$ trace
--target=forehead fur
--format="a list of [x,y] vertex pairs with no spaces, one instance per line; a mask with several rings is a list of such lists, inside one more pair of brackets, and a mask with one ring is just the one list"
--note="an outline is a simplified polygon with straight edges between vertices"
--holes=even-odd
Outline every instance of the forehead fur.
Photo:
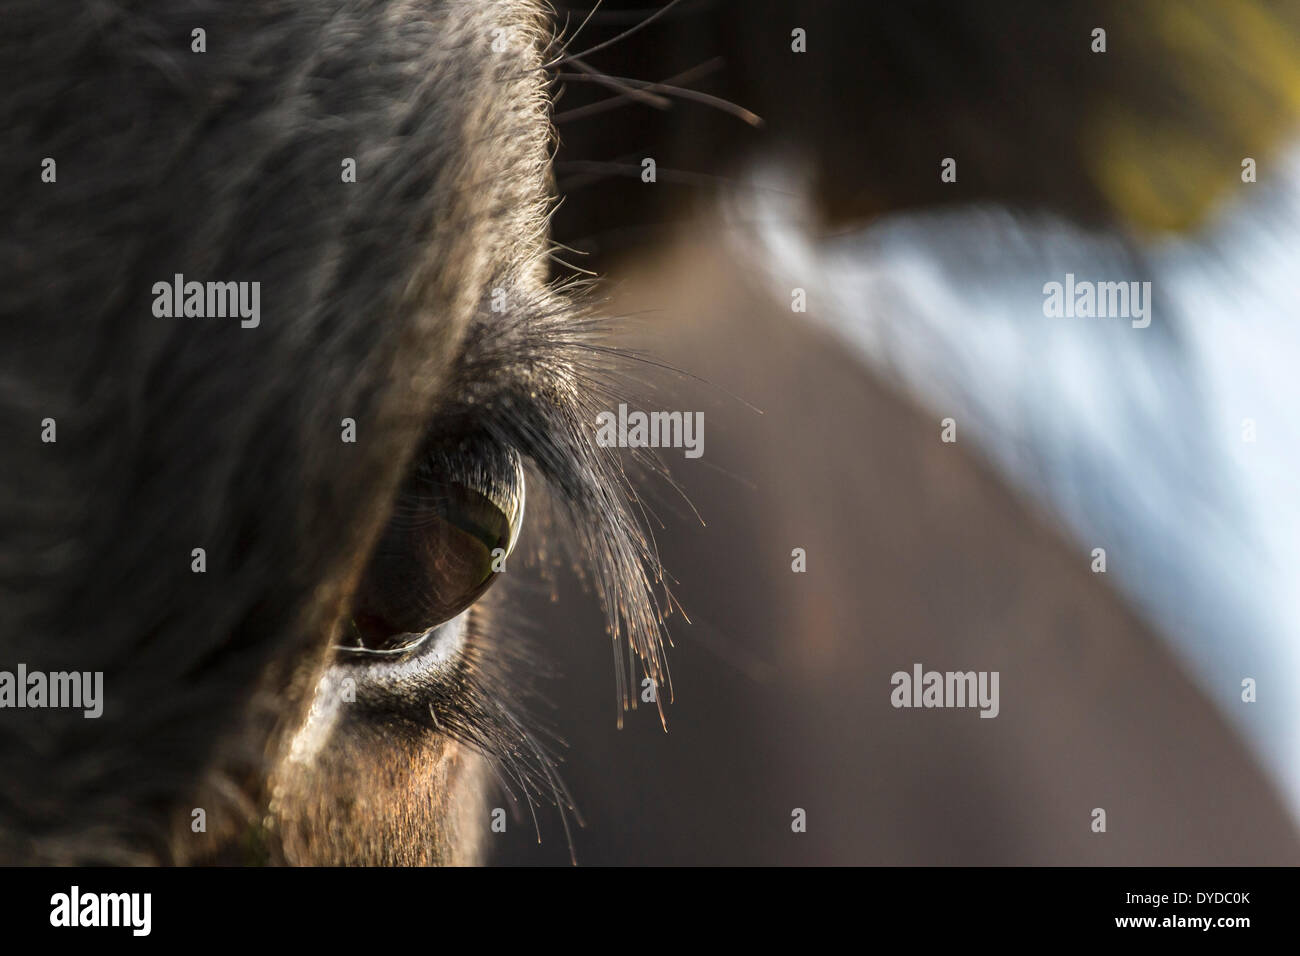
[[[271,663],[322,643],[319,632],[364,556],[437,401],[480,298],[498,274],[535,277],[544,234],[545,174],[550,142],[541,49],[545,22],[532,2],[307,2],[150,4],[20,0],[7,8],[1,48],[16,80],[0,90],[0,116],[14,143],[0,160],[9,224],[0,249],[11,268],[0,302],[8,344],[0,361],[0,429],[25,437],[47,416],[58,421],[58,444],[15,439],[0,491],[0,624],[6,660],[105,673],[105,715],[96,722],[28,712],[0,724],[0,842],[20,858],[59,858],[90,837],[108,861],[164,846],[164,809],[212,757],[215,739],[236,721],[259,674],[293,683]],[[261,323],[255,329],[217,318],[157,318],[151,310],[151,286],[179,274],[192,279],[261,283]],[[56,184],[32,175],[46,156],[58,161]],[[205,548],[207,572],[190,574],[191,551]],[[356,421],[356,444],[339,441],[344,417]],[[341,176],[346,159],[356,160],[356,182]],[[37,835],[40,846],[19,846],[18,834]]]

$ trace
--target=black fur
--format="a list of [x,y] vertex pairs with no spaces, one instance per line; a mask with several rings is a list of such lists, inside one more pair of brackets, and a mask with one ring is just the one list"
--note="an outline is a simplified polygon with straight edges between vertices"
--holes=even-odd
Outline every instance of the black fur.
[[[20,82],[5,89],[0,116],[13,139],[5,154],[2,425],[8,456],[0,505],[3,665],[105,671],[106,709],[99,721],[59,712],[7,711],[0,725],[0,850],[6,860],[136,862],[182,859],[472,860],[475,841],[437,824],[478,781],[474,756],[433,732],[414,740],[442,771],[439,790],[399,796],[360,831],[322,839],[267,811],[272,804],[309,816],[319,778],[283,767],[282,755],[325,666],[332,633],[411,459],[436,423],[472,415],[533,459],[602,566],[602,595],[656,675],[662,667],[642,563],[650,558],[617,491],[612,461],[592,452],[580,429],[590,405],[582,323],[569,323],[566,297],[546,287],[547,163],[551,144],[542,60],[551,37],[538,7],[522,2],[185,4],[41,3],[8,7],[3,54]],[[178,272],[189,278],[262,282],[262,323],[246,330],[234,320],[154,317],[150,289]],[[513,301],[505,315],[479,308],[491,289],[505,285]],[[211,818],[206,840],[190,833],[190,808],[203,806]],[[58,161],[57,183],[39,181],[42,157]],[[40,442],[41,419],[57,420],[57,444]],[[340,442],[341,419],[356,419],[357,443]],[[194,547],[206,548],[207,573],[190,572]],[[341,182],[343,158],[357,159],[357,183]],[[194,27],[206,29],[207,53],[190,51]],[[505,30],[506,52],[492,50],[496,29]],[[402,831],[406,847],[373,836]],[[335,779],[332,796],[354,800]]]

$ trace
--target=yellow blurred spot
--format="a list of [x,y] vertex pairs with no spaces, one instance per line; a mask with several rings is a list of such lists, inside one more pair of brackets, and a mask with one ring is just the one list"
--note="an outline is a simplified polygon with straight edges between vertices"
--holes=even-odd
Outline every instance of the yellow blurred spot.
[[[1248,0],[1224,4],[1186,1],[1127,4],[1124,12],[1134,18],[1107,54],[1132,60],[1133,75],[1159,75],[1171,84],[1175,100],[1127,110],[1122,103],[1109,103],[1087,120],[1088,164],[1103,196],[1122,219],[1141,232],[1182,231],[1194,228],[1235,188],[1242,188],[1241,160],[1248,155],[1259,161],[1263,180],[1268,160],[1295,133],[1300,112],[1300,42],[1297,38],[1295,6],[1265,4]],[[1137,50],[1123,45],[1124,38],[1143,40]]]

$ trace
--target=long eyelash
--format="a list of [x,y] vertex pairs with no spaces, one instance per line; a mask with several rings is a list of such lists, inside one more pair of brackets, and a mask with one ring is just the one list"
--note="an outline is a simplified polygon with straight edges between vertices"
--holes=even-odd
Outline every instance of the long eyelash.
[[[672,694],[665,651],[664,617],[675,607],[652,539],[633,507],[648,519],[615,449],[600,447],[595,440],[595,416],[626,395],[636,354],[608,342],[611,324],[577,301],[590,284],[580,280],[525,295],[523,281],[501,280],[510,307],[501,313],[482,308],[468,331],[429,441],[434,447],[467,430],[486,434],[494,442],[519,454],[529,462],[529,525],[558,529],[582,580],[593,584],[605,615],[614,651],[619,725],[624,711],[636,707],[637,666],[663,690],[655,695],[661,721]],[[514,620],[491,612],[500,595],[491,592],[470,611],[467,650],[453,677],[403,695],[400,705],[387,711],[392,726],[447,735],[482,753],[505,793],[529,811],[540,841],[539,804],[552,804],[558,809],[572,859],[575,851],[568,817],[582,821],[559,775],[557,749],[564,746],[536,716],[536,678],[547,673],[546,659]],[[637,449],[633,462],[663,475],[663,469],[652,456]],[[549,540],[533,548],[543,562],[549,558]]]
[[[556,752],[565,743],[549,731],[545,723],[536,719],[536,710],[543,701],[533,685],[536,678],[549,673],[544,657],[534,651],[532,642],[490,611],[477,606],[469,615],[470,638],[452,692],[441,691],[425,699],[432,729],[465,743],[483,755],[503,791],[518,806],[521,802],[529,812],[540,843],[541,829],[535,808],[544,802],[557,807],[572,862],[577,863],[569,820],[570,813],[581,827],[582,819],[558,772],[559,759]],[[491,628],[484,626],[484,616],[492,617]]]
[[[482,755],[501,788],[516,806],[526,807],[541,842],[541,827],[536,810],[545,803],[557,807],[572,861],[576,861],[569,816],[582,825],[581,818],[558,772],[558,751],[566,745],[537,717],[542,704],[549,710],[554,706],[538,692],[537,677],[554,676],[535,641],[505,615],[493,613],[501,595],[490,594],[467,612],[465,646],[452,673],[429,678],[411,674],[398,693],[384,696],[369,719],[382,725],[388,733],[418,740],[430,732],[456,740]],[[371,706],[359,698],[359,707]]]
[[[664,619],[675,607],[653,539],[633,510],[648,518],[616,449],[601,448],[594,439],[595,416],[625,399],[630,378],[622,373],[638,356],[607,341],[612,323],[597,316],[589,304],[590,281],[578,278],[537,292],[523,277],[540,266],[536,262],[519,265],[517,275],[504,277],[495,285],[506,292],[508,308],[493,312],[486,301],[468,330],[436,420],[451,433],[468,424],[522,455],[531,465],[530,478],[540,478],[550,492],[549,505],[568,533],[565,541],[581,578],[594,584],[614,647],[619,726],[624,712],[636,706],[637,666],[663,690],[654,696],[661,720],[672,691],[665,650]],[[540,840],[536,803],[549,801],[559,809],[572,860],[575,852],[567,815],[582,822],[559,775],[554,746],[564,746],[528,713],[529,703],[538,699],[531,680],[545,671],[543,660],[517,632],[505,640],[511,622],[498,619],[483,628],[484,605],[470,612],[471,639],[454,683],[421,699],[433,728],[483,753],[506,794],[527,806]],[[575,55],[568,51],[581,26],[546,67],[550,69],[610,45],[651,22],[678,4],[675,0],[618,37]],[[651,453],[634,449],[632,462],[664,474]],[[537,520],[537,497],[530,484],[530,524]]]
[[[568,533],[568,545],[580,573],[592,583],[605,613],[616,656],[616,692],[622,711],[635,707],[636,667],[666,692],[655,695],[662,719],[664,698],[671,700],[671,685],[664,645],[664,617],[674,606],[653,541],[634,512],[640,506],[617,450],[598,446],[593,437],[596,414],[614,405],[629,381],[617,366],[621,350],[607,341],[610,325],[576,300],[588,284],[574,280],[559,288],[510,300],[510,290],[523,287],[505,283],[510,308],[500,314],[483,309],[467,335],[456,379],[448,390],[454,404],[440,410],[439,420],[452,422],[461,414],[525,457],[551,492],[551,501]],[[654,461],[640,455],[632,461],[655,469]]]

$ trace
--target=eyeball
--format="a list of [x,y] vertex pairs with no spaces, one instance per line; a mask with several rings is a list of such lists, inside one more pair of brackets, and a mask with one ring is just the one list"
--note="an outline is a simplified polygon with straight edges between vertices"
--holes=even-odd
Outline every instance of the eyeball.
[[419,643],[428,632],[465,611],[490,587],[518,539],[524,513],[525,483],[520,456],[481,435],[434,446],[422,453],[414,471],[395,502],[394,511],[377,544],[353,600],[351,615],[344,622],[341,649],[361,653],[400,653]]

